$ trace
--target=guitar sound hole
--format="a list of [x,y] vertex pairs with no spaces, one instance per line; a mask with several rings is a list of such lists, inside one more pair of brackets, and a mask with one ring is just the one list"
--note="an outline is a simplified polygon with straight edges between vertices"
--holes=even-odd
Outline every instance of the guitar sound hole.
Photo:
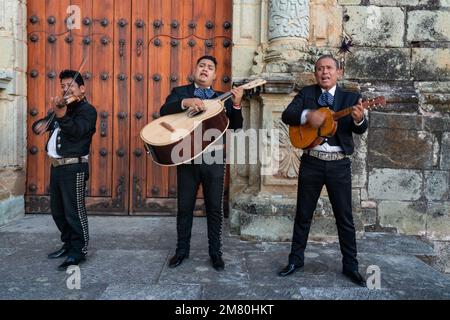
[[189,118],[193,118],[202,114],[206,111],[204,110],[200,110],[202,111],[189,111],[187,115]]

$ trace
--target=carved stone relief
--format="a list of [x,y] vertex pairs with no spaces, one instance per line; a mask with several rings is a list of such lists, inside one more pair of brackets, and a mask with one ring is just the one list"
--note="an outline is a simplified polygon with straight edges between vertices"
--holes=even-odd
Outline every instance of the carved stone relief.
[[286,37],[294,37],[307,39],[309,36],[309,0],[271,0],[269,3],[269,34],[268,36],[269,40]]

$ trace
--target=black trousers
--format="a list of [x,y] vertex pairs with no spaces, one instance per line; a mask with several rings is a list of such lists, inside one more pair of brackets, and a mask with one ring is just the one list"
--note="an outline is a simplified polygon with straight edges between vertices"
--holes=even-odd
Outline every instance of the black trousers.
[[191,233],[193,218],[193,212],[195,207],[196,197],[200,183],[202,184],[207,218],[209,253],[211,255],[222,255],[222,238],[223,216],[223,199],[225,168],[225,164],[185,164],[177,166],[178,196],[177,229],[177,254],[189,254]]
[[307,155],[303,155],[301,161],[298,191],[297,206],[291,251],[289,258],[289,264],[304,265],[304,253],[306,246],[312,219],[322,189],[325,184],[336,221],[341,252],[343,256],[342,262],[345,269],[350,270],[357,270],[358,266],[355,230],[352,213],[351,184],[351,161],[347,158],[335,161],[324,161]]
[[61,233],[61,239],[64,244],[63,247],[69,249],[69,255],[76,257],[83,257],[87,254],[87,250],[89,238],[87,213],[85,206],[85,194],[86,182],[89,178],[89,168],[86,162],[81,164],[74,164],[55,167],[51,168],[50,188],[51,192],[51,213],[57,227]]

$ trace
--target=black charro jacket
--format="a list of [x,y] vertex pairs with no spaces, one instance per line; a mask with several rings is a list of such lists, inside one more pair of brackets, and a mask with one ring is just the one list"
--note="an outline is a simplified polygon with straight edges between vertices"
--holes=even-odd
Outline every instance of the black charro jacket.
[[[193,84],[186,85],[173,88],[170,94],[166,99],[165,104],[161,107],[160,111],[160,115],[163,116],[171,114],[183,112],[186,111],[181,108],[181,103],[183,99],[190,98],[194,98],[195,85]],[[226,113],[230,121],[229,129],[236,130],[242,128],[243,122],[242,111],[233,108],[231,99],[229,99],[225,101],[225,105]],[[216,92],[212,99],[216,98],[224,92]]]
[[[295,97],[282,114],[282,121],[288,125],[296,126],[301,124],[301,115],[304,110],[309,109],[318,109],[322,107],[318,104],[318,100],[322,92],[320,86],[316,85],[312,85],[303,88]],[[351,115],[339,119],[338,124],[338,128],[336,134],[344,151],[348,156],[354,153],[354,143],[352,133],[358,134],[362,134],[368,129],[368,124],[366,118],[360,126],[356,126]],[[334,98],[333,109],[337,111],[356,105],[361,95],[357,93],[346,91],[337,86]]]
[[[49,140],[52,135],[54,130],[59,126],[60,130],[56,141],[56,150],[58,155],[65,158],[76,157],[81,157],[89,154],[92,138],[92,137],[96,131],[97,110],[85,100],[71,104],[68,108],[66,115],[61,118],[54,118],[50,124],[48,130],[50,131]],[[47,115],[46,120],[52,115]],[[33,125],[34,127],[37,123],[36,121]],[[47,150],[48,141],[45,149]]]

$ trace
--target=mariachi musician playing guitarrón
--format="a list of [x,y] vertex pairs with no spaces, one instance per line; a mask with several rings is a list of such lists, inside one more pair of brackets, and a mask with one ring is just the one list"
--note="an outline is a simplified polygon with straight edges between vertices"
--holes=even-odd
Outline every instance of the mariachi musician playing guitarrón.
[[[201,182],[203,189],[207,219],[209,251],[213,268],[219,271],[223,270],[225,265],[222,256],[223,199],[225,167],[224,157],[220,158],[220,163],[206,164],[201,154],[202,159],[183,164],[177,166],[177,194],[178,198],[177,227],[177,245],[176,252],[169,262],[169,267],[173,268],[179,265],[189,256],[191,232],[193,220],[193,216],[198,188]],[[191,84],[174,88],[159,111],[161,116],[183,112],[200,112],[206,108],[201,100],[217,98],[223,92],[217,92],[212,89],[212,85],[216,77],[217,60],[211,56],[203,56],[198,59],[193,76],[195,81]],[[235,88],[230,91],[233,95],[231,100],[225,101],[226,114],[230,121],[229,129],[234,130],[242,128],[243,119],[240,106],[244,88]],[[212,153],[221,151],[216,148]]]

